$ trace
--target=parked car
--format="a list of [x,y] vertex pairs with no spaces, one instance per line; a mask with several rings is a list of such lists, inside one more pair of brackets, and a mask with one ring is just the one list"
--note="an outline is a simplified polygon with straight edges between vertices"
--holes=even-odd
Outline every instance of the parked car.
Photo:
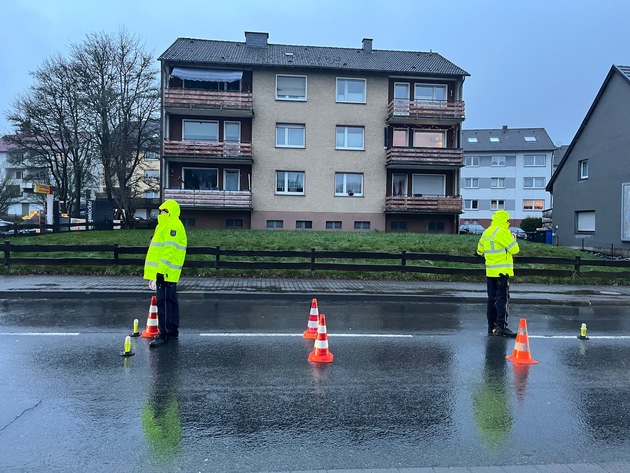
[[0,218],[0,230],[8,230],[8,229],[13,227],[13,223],[8,221],[2,220]]
[[459,226],[459,233],[462,234],[472,234],[481,235],[484,231],[484,227],[480,225],[476,224],[464,224]]
[[527,233],[523,230],[521,228],[515,227],[509,227],[509,230],[514,234],[516,234],[516,237],[519,238],[526,239],[527,237]]

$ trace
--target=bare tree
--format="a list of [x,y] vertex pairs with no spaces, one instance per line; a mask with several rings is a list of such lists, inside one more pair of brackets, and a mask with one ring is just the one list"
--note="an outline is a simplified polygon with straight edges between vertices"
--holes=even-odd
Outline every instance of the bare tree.
[[13,203],[17,202],[20,195],[20,191],[19,186],[15,185],[14,180],[10,178],[6,173],[0,170],[0,215],[7,215],[8,209]]
[[134,214],[139,190],[139,181],[143,178],[141,168],[146,152],[159,150],[159,130],[156,124],[159,111],[159,88],[157,83],[158,71],[153,57],[144,51],[138,39],[123,30],[114,37],[104,34],[91,34],[83,44],[73,46],[73,58],[81,79],[80,86],[85,93],[90,113],[91,131],[99,151],[107,197],[114,200],[118,209],[123,211],[120,216],[128,222]]

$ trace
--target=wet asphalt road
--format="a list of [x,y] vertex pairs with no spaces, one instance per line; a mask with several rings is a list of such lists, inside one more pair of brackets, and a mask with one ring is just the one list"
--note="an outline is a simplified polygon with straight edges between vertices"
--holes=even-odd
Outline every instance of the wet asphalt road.
[[[132,339],[133,357],[119,356],[135,317],[144,329],[149,302],[126,299],[71,300],[19,299],[0,300],[0,435],[0,471],[266,471],[478,466],[630,461],[630,380],[628,374],[630,346],[628,307],[513,306],[511,325],[515,331],[520,316],[527,319],[531,356],[540,363],[529,367],[515,366],[504,358],[514,350],[514,340],[486,336],[483,304],[382,303],[319,299],[319,311],[326,314],[330,351],[336,356],[332,364],[314,364],[306,361],[314,343],[302,338],[310,308],[310,300],[196,300],[183,303],[181,340],[150,351],[147,339]],[[582,322],[588,324],[590,341],[576,339]]]

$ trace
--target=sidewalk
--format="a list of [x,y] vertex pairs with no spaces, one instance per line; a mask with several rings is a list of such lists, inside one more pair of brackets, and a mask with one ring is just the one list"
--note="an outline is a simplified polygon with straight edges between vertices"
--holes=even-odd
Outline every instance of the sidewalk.
[[[306,279],[242,278],[189,278],[183,277],[178,285],[179,298],[202,298],[237,297],[241,298],[314,297],[327,296],[361,300],[391,298],[415,301],[442,301],[455,299],[461,302],[486,302],[486,288],[483,282],[465,283],[410,281]],[[39,296],[60,298],[83,297],[88,294],[94,297],[128,296],[132,297],[150,294],[149,284],[140,277],[128,276],[7,275],[0,278],[0,298],[14,298]],[[512,283],[510,289],[511,302],[518,304],[603,305],[630,305],[630,286],[560,285],[528,284]]]

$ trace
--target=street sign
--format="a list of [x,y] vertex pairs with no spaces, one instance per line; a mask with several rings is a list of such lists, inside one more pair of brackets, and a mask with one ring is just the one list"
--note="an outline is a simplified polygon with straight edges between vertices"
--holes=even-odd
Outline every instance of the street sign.
[[49,185],[35,184],[34,192],[36,193],[49,194],[53,194],[54,192],[54,187]]

